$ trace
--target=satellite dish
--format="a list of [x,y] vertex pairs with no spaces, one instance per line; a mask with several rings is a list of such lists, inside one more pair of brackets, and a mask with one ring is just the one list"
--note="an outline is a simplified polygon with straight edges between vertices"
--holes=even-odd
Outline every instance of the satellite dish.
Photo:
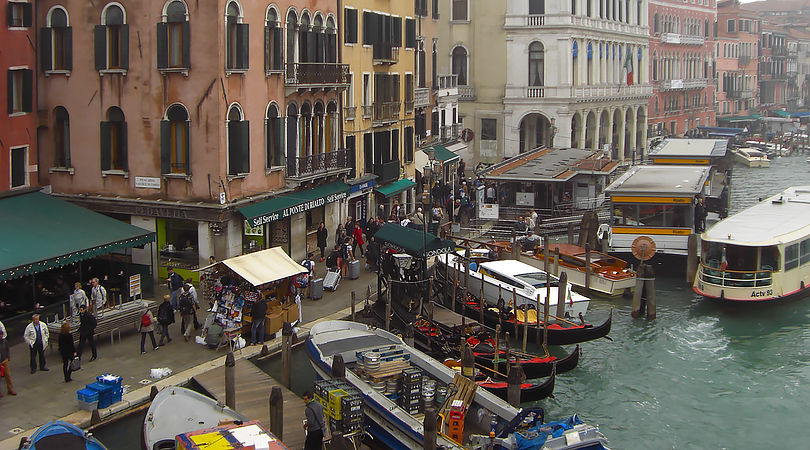
[[463,129],[461,135],[461,140],[466,143],[467,143],[471,142],[474,138],[474,131],[468,128]]
[[647,261],[655,255],[656,251],[656,245],[652,238],[645,236],[640,236],[634,240],[631,246],[631,249],[634,256],[641,261]]

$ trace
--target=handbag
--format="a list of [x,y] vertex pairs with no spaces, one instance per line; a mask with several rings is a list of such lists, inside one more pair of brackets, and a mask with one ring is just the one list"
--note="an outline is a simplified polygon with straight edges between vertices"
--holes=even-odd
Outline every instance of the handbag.
[[75,357],[71,360],[70,365],[70,370],[73,371],[77,371],[81,369],[81,362],[79,358]]

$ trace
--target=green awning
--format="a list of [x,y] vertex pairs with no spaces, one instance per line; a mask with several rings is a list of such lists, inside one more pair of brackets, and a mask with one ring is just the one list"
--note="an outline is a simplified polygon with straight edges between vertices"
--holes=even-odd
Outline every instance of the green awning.
[[761,118],[761,115],[750,115],[746,116],[734,116],[722,118],[717,118],[718,121],[736,122],[749,121],[755,121]]
[[459,155],[449,150],[441,145],[436,145],[433,147],[435,150],[435,159],[444,163],[449,163],[459,158]]
[[387,198],[405,191],[416,185],[415,182],[408,179],[401,179],[401,180],[382,186],[376,186],[375,191],[382,194]]
[[0,249],[0,281],[19,277],[63,266],[123,249],[142,245],[154,240],[154,233],[86,209],[37,191],[7,196],[0,198]]
[[327,184],[289,194],[243,207],[238,209],[250,222],[251,226],[256,227],[319,207],[346,198],[351,188],[340,180]]
[[374,239],[383,246],[402,253],[406,253],[421,258],[426,252],[429,257],[452,252],[456,249],[456,244],[452,240],[442,239],[432,234],[391,223],[387,223],[375,233]]
[[772,114],[773,112],[776,116],[786,118],[790,118],[794,116],[790,113],[785,111],[779,110],[773,110],[775,111],[771,111]]

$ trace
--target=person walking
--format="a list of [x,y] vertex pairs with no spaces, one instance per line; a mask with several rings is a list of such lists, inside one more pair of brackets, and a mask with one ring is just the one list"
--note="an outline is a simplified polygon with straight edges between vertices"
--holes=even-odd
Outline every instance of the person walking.
[[311,252],[309,252],[306,259],[300,264],[307,269],[306,280],[306,290],[307,298],[311,297],[310,293],[311,291],[312,280],[314,280],[317,275],[315,268],[314,254]]
[[165,338],[169,344],[172,340],[169,334],[169,326],[175,322],[174,311],[170,301],[170,295],[165,293],[163,303],[159,306],[157,319],[158,323],[161,327],[161,337],[158,346],[163,346],[164,340]]
[[183,334],[185,340],[187,343],[194,327],[194,315],[196,310],[192,296],[190,292],[189,285],[184,285],[181,293],[179,297],[179,305],[181,316],[181,331]]
[[194,313],[193,322],[195,330],[200,329],[201,325],[198,320],[197,312],[199,309],[199,302],[197,293],[195,288],[193,285],[193,278],[189,278],[185,280],[184,288],[186,285],[194,303]]
[[[365,243],[363,239],[363,234],[361,229],[359,226],[355,226],[353,232],[353,245],[359,248],[361,257],[365,254],[363,246]],[[352,250],[355,254],[355,247],[353,246]]]
[[86,306],[82,305],[79,309],[80,315],[79,338],[79,342],[77,354],[80,360],[83,353],[84,344],[85,340],[89,343],[92,354],[92,356],[89,362],[94,362],[97,358],[97,350],[94,341],[94,331],[97,325],[97,321],[93,314],[88,311]]
[[72,315],[75,317],[78,315],[80,307],[88,305],[89,301],[84,291],[80,282],[76,282],[74,285],[75,289],[73,293],[70,296],[70,303],[72,311]]
[[139,324],[139,331],[141,334],[141,343],[140,347],[142,355],[146,354],[144,346],[147,333],[151,339],[154,351],[158,350],[159,348],[154,336],[154,327],[155,319],[151,311],[146,308],[143,308],[141,316],[141,321]]
[[313,394],[309,391],[303,392],[303,399],[306,405],[305,412],[306,419],[304,426],[306,433],[306,438],[304,446],[304,450],[321,450],[323,446],[323,430],[325,423],[323,406],[314,400]]
[[[6,339],[6,331],[1,321],[0,323],[0,365],[3,369],[3,376],[5,379],[7,388],[7,392],[9,395],[16,396],[17,394],[13,389],[13,385],[10,373],[9,363],[10,357],[10,348],[7,340]],[[0,392],[0,397],[3,397],[2,392]]]
[[254,302],[251,311],[252,324],[251,327],[251,345],[257,345],[255,344],[263,345],[264,341],[264,331],[265,319],[267,311],[267,302],[262,296],[260,299]]
[[105,288],[99,284],[99,278],[93,278],[90,280],[91,284],[91,294],[90,298],[91,302],[91,307],[94,308],[96,315],[103,309],[107,302],[107,292]]
[[344,224],[340,223],[337,228],[336,230],[335,243],[337,245],[342,245],[346,237],[346,233],[345,229]]
[[325,226],[324,222],[321,222],[316,232],[317,240],[317,246],[320,250],[320,261],[323,262],[325,258],[325,249],[327,246],[327,242],[328,232]]
[[178,298],[181,289],[184,283],[183,277],[176,273],[175,273],[172,267],[167,267],[168,275],[167,282],[170,293],[171,303],[176,312],[178,309]]
[[44,354],[44,350],[47,344],[49,337],[49,332],[47,326],[40,322],[40,317],[37,313],[32,316],[32,322],[27,325],[24,331],[24,339],[30,350],[30,362],[31,374],[36,373],[37,363],[37,354],[38,356],[40,371],[50,371],[46,366]]
[[71,374],[71,361],[75,358],[77,354],[75,349],[72,335],[70,331],[70,324],[68,321],[64,321],[61,327],[60,334],[58,338],[58,348],[62,359],[64,379],[66,383],[72,381]]

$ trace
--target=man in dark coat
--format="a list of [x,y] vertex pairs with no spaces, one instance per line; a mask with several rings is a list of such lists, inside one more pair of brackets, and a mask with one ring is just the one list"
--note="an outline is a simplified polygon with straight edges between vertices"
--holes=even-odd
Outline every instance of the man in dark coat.
[[251,312],[252,323],[251,330],[251,345],[260,344],[258,345],[263,345],[264,341],[264,330],[265,318],[267,311],[267,303],[265,299],[261,298],[258,301],[254,302]]
[[80,323],[79,330],[79,343],[77,352],[77,356],[81,359],[85,341],[89,343],[92,354],[92,356],[89,362],[94,362],[97,358],[97,350],[94,341],[94,331],[97,325],[97,321],[93,314],[88,311],[86,305],[80,305],[79,310]]
[[164,297],[164,301],[160,305],[158,309],[157,320],[161,328],[161,337],[158,345],[162,347],[165,338],[169,344],[172,340],[169,334],[169,325],[175,323],[174,310],[170,300],[170,295],[166,294]]

